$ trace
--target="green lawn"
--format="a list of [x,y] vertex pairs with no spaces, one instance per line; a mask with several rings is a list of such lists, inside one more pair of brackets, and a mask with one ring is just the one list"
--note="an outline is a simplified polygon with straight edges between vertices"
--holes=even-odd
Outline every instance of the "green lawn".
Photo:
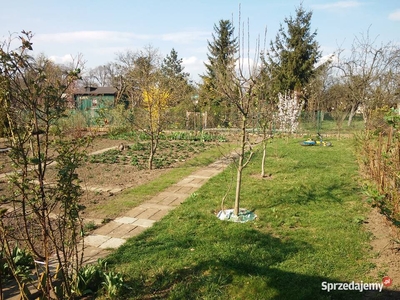
[[[343,293],[321,291],[321,282],[349,282],[353,281],[376,282],[377,278],[367,278],[368,271],[373,267],[369,262],[369,235],[361,227],[369,209],[363,204],[361,192],[358,182],[358,169],[352,149],[352,140],[333,140],[334,147],[303,147],[299,145],[300,140],[275,139],[268,147],[267,172],[273,175],[267,179],[259,179],[261,154],[257,152],[251,163],[245,171],[241,206],[255,211],[258,216],[257,221],[240,224],[217,220],[215,214],[220,208],[220,202],[235,175],[233,167],[212,179],[185,202],[162,220],[140,235],[130,240],[109,257],[109,263],[124,275],[131,290],[126,290],[125,299],[357,299],[363,296],[361,292]],[[233,187],[225,206],[233,205]]]

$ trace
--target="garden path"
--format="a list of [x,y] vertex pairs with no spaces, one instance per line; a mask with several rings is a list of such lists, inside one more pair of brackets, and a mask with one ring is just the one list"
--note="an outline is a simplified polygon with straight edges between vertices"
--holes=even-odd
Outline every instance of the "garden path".
[[158,221],[183,202],[211,178],[220,173],[230,164],[235,153],[232,153],[230,157],[224,157],[207,166],[200,169],[158,194],[151,199],[128,211],[121,216],[94,230],[91,234],[85,237],[84,242],[84,263],[91,263],[108,255],[112,249],[115,249],[125,243],[128,238],[135,236],[144,231]]

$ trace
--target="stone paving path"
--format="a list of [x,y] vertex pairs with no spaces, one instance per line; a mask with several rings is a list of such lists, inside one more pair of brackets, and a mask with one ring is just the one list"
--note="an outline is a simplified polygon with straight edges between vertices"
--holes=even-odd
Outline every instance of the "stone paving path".
[[115,249],[122,245],[129,238],[138,235],[158,221],[183,202],[203,185],[211,178],[220,173],[233,161],[229,158],[223,158],[193,173],[155,196],[151,199],[128,211],[123,215],[96,229],[88,236],[84,240],[85,245],[84,250],[84,263],[96,262],[98,258],[102,258],[109,254],[111,249]]

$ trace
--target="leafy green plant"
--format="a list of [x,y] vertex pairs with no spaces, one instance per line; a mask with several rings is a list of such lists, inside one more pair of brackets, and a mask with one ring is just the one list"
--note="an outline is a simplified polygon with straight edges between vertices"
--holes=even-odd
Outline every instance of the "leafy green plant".
[[12,250],[11,255],[11,263],[6,261],[3,251],[0,251],[0,261],[4,261],[0,266],[0,273],[6,276],[10,276],[14,275],[24,280],[30,280],[30,270],[34,268],[34,261],[33,257],[27,250],[23,249],[16,245]]
[[99,289],[102,277],[101,269],[98,264],[90,264],[92,265],[87,265],[78,270],[77,275],[76,273],[75,281],[72,287],[72,292],[77,296],[83,296],[93,294],[95,294]]
[[84,232],[89,232],[94,230],[98,227],[97,226],[94,221],[91,221],[87,223],[84,226]]
[[363,190],[363,191],[367,198],[366,200],[374,207],[380,207],[384,204],[385,196],[380,193],[377,188],[373,186],[370,184],[366,185],[364,185]]
[[103,296],[109,299],[115,299],[120,291],[122,287],[127,287],[124,281],[123,274],[108,270],[106,261],[102,259],[98,259],[97,263],[86,265],[79,269],[74,279],[72,287],[72,291],[74,296],[86,296],[90,295],[97,296]]
[[139,166],[140,164],[137,156],[132,156],[131,159],[131,165],[135,166]]
[[143,151],[147,149],[147,147],[144,143],[138,142],[137,142],[132,145],[130,145],[130,150],[135,151]]
[[115,299],[121,289],[125,286],[124,280],[122,274],[113,272],[114,271],[110,271],[106,273],[103,273],[104,278],[102,282],[103,292],[105,296],[109,299]]

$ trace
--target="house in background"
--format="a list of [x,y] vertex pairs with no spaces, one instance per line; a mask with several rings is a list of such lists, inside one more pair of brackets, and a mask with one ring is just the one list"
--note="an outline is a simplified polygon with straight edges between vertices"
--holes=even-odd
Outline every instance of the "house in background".
[[90,111],[90,110],[94,111],[100,108],[106,108],[114,106],[116,95],[117,90],[113,87],[91,87],[89,86],[82,89],[76,91],[74,94],[75,107],[80,110],[85,111]]
[[[88,86],[83,88],[76,91],[73,95],[75,107],[76,109],[82,111],[90,120],[91,118],[90,124],[97,118],[102,114],[99,114],[100,109],[104,109],[113,107],[116,99],[116,95],[117,91],[114,87],[94,87]],[[107,123],[107,120],[104,121]]]

